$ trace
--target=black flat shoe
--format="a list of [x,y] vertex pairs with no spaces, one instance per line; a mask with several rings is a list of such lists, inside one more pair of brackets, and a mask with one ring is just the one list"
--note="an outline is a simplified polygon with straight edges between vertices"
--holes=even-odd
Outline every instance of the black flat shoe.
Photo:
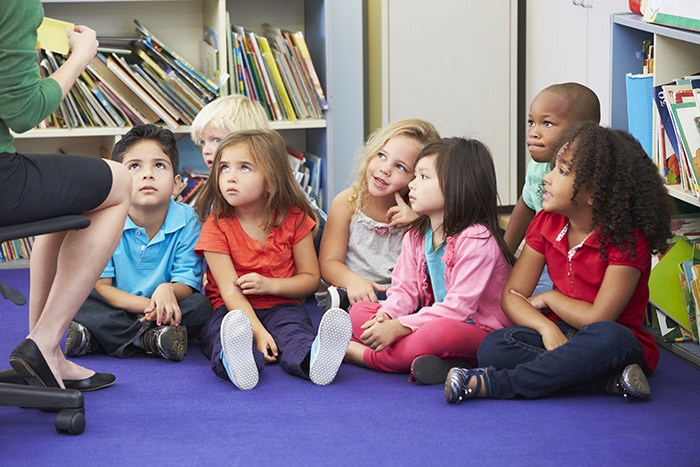
[[112,374],[107,373],[95,372],[95,374],[91,377],[79,380],[63,380],[66,389],[72,389],[85,392],[89,391],[93,391],[108,387],[115,383],[116,377]]
[[32,386],[61,388],[60,387],[39,349],[33,340],[29,339],[24,339],[13,351],[10,356],[10,363],[13,369],[24,379],[27,384]]
[[471,369],[471,363],[466,359],[452,359],[448,360],[432,355],[424,355],[414,359],[411,368],[411,373],[416,381],[424,385],[431,385],[444,384],[446,378],[450,370],[454,367]]

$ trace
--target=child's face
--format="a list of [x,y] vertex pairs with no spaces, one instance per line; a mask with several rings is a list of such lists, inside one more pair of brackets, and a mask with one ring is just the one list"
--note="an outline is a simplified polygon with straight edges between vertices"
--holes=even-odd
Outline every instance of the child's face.
[[542,90],[531,103],[528,121],[527,147],[532,159],[538,162],[549,162],[548,156],[552,146],[556,143],[562,134],[572,122],[569,113],[570,104],[568,100],[556,93]]
[[236,208],[255,208],[262,209],[266,201],[267,195],[267,186],[265,178],[259,167],[255,165],[247,149],[241,145],[226,148],[222,153],[220,162],[218,166],[219,174],[219,189],[228,204]]
[[421,147],[415,139],[402,135],[389,139],[369,163],[366,172],[369,194],[375,197],[393,196],[395,192],[404,194],[409,183],[413,177],[415,161],[420,151]]
[[436,169],[436,155],[424,156],[416,163],[415,172],[415,177],[409,184],[409,200],[412,210],[420,215],[427,215],[432,219],[436,217],[444,218],[444,212],[445,202],[444,195],[439,182]]
[[558,213],[569,216],[574,208],[580,207],[584,207],[590,203],[590,195],[586,189],[580,189],[575,199],[575,203],[572,202],[573,191],[576,174],[572,167],[572,153],[573,149],[569,143],[562,148],[557,156],[553,170],[544,177],[544,191],[542,197],[542,205],[544,210]]
[[148,208],[156,208],[169,204],[170,199],[175,193],[180,184],[180,176],[176,174],[169,157],[155,141],[145,140],[135,144],[123,155],[122,164],[127,167],[133,178],[131,201],[131,207]]
[[202,132],[200,140],[196,142],[201,148],[203,159],[207,166],[211,169],[213,165],[215,153],[221,141],[232,132],[216,128],[211,125],[207,125]]

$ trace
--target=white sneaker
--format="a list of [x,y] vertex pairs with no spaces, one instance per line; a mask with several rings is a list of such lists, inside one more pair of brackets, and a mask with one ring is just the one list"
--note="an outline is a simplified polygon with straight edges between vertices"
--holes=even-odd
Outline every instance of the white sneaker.
[[334,379],[342,362],[348,347],[352,331],[352,326],[348,313],[339,308],[334,308],[327,311],[323,316],[320,323],[318,333],[312,345],[311,351],[309,377],[314,384],[321,385],[330,384]]
[[251,323],[245,312],[238,310],[231,310],[223,318],[220,330],[220,337],[222,345],[221,360],[231,381],[241,390],[249,390],[254,388],[259,380],[259,373],[253,355],[253,335]]

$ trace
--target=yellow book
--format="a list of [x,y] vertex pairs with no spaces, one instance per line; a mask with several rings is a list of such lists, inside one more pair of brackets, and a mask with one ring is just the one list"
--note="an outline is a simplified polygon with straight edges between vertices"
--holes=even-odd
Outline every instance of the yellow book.
[[42,22],[37,31],[37,48],[47,50],[64,55],[68,54],[69,50],[69,41],[66,33],[66,29],[74,29],[74,24],[67,22],[45,17]]
[[293,121],[297,120],[295,112],[281,76],[277,66],[267,38],[261,36],[257,36],[257,39],[262,52],[262,54],[267,63],[270,70],[286,111],[289,117],[289,120]]

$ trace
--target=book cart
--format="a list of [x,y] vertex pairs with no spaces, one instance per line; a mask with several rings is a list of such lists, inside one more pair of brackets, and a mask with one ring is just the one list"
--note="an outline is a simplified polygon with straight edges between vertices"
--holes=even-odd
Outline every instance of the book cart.
[[[629,13],[612,15],[612,30],[611,127],[628,130],[627,99],[625,78],[627,73],[639,73],[641,62],[634,52],[641,50],[643,41],[652,41],[654,48],[654,72],[653,81],[654,85],[660,85],[700,71],[700,33],[643,22],[641,16]],[[659,344],[700,369],[700,345],[692,342],[667,342],[660,334],[658,330],[651,328]],[[683,189],[678,185],[667,185],[668,192],[678,207],[678,211],[694,213],[700,212],[700,200],[692,192]]]

